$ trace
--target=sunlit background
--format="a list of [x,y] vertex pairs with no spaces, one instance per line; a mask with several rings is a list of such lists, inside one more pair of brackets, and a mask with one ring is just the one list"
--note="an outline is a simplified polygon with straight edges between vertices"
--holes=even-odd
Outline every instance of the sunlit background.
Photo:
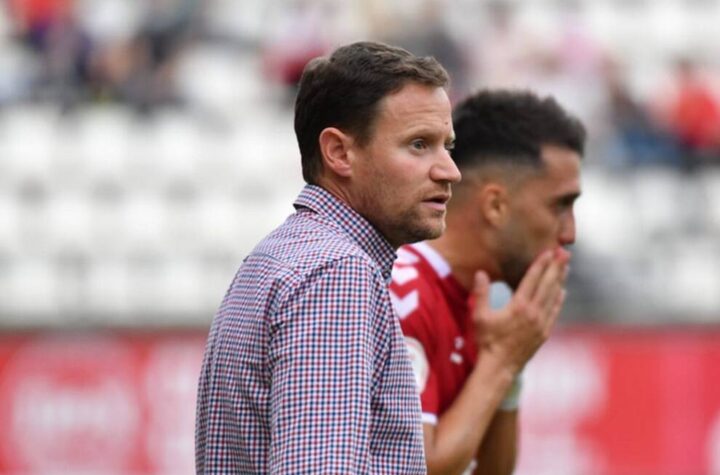
[[303,182],[291,118],[295,86],[306,60],[353,40],[373,39],[401,45],[418,54],[436,56],[451,73],[453,100],[481,87],[523,87],[554,96],[584,120],[591,136],[583,167],[583,195],[577,206],[578,231],[569,283],[569,298],[557,333],[529,367],[524,397],[521,459],[518,475],[720,475],[720,81],[720,0],[407,0],[391,2],[376,0],[6,0],[0,7],[0,474],[144,473],[192,474],[195,389],[207,328],[238,265],[256,242],[288,215]]

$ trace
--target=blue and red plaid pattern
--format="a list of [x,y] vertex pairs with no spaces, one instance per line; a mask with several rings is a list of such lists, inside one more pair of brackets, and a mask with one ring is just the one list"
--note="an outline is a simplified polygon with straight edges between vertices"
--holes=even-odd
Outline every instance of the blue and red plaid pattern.
[[234,279],[211,326],[199,383],[196,428],[196,468],[198,473],[301,474],[425,474],[419,400],[400,327],[394,314],[387,289],[396,252],[368,221],[322,188],[307,185],[295,202],[296,212],[261,242],[245,260]]

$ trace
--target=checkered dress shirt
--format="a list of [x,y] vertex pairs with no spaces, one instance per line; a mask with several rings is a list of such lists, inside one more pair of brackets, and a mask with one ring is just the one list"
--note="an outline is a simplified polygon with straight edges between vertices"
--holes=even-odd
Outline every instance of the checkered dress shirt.
[[393,247],[363,217],[320,187],[306,186],[294,204],[297,211],[259,244],[241,265],[212,323],[199,382],[196,430],[196,468],[198,473],[269,474],[425,474],[419,399],[400,327],[391,306],[387,287],[395,254]]

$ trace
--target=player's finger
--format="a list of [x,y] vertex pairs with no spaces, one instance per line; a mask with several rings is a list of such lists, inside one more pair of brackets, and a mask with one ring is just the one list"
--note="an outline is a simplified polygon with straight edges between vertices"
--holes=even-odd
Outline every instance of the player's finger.
[[473,293],[475,304],[475,308],[481,311],[489,307],[489,286],[490,288],[489,278],[486,273],[482,271],[475,272],[473,291]]
[[553,284],[545,297],[545,300],[541,303],[543,312],[546,320],[552,318],[551,316],[557,304],[558,297],[561,295],[564,290],[564,284],[559,280]]
[[566,299],[567,293],[566,289],[562,288],[556,298],[554,302],[547,321],[544,328],[546,336],[548,335],[558,319]]
[[562,284],[562,280],[567,264],[556,258],[553,258],[552,262],[549,264],[541,276],[534,295],[531,300],[541,307],[539,308],[547,309],[549,302],[553,302]]
[[567,264],[562,275],[561,279],[563,284],[564,284],[566,280],[569,273],[569,262],[572,256],[571,252],[561,247],[557,247],[555,254],[555,258]]
[[532,264],[521,281],[516,293],[517,295],[522,296],[529,301],[535,293],[538,285],[542,276],[552,259],[553,251],[549,250],[540,254]]
[[569,262],[572,256],[572,253],[568,250],[561,246],[558,246],[555,250],[555,254],[554,252],[555,257],[565,262]]

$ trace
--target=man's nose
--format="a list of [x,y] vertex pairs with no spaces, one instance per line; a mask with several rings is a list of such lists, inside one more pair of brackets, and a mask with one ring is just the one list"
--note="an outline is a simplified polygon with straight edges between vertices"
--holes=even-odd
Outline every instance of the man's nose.
[[437,163],[433,167],[431,170],[431,178],[435,181],[443,181],[453,183],[458,183],[461,179],[461,174],[450,154],[449,151],[443,149]]

